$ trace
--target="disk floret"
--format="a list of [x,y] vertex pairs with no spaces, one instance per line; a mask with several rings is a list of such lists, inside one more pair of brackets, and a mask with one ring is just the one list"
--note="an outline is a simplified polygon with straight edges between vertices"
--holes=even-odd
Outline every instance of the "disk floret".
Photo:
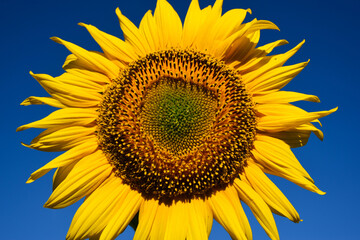
[[106,154],[118,177],[147,198],[152,198],[167,202],[174,200],[187,200],[197,197],[204,198],[232,183],[242,170],[251,149],[255,134],[256,119],[251,98],[247,93],[239,75],[220,61],[202,53],[190,50],[170,49],[149,54],[131,64],[108,86],[101,104],[98,120],[98,138],[102,149]]

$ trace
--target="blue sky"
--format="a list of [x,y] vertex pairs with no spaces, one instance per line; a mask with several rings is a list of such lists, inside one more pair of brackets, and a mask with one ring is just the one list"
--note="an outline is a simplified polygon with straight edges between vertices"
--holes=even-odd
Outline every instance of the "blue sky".
[[[255,18],[269,20],[278,25],[281,31],[263,30],[261,40],[262,44],[279,39],[287,39],[291,44],[281,47],[279,51],[284,52],[306,38],[305,46],[290,60],[289,64],[311,59],[310,65],[285,88],[289,90],[313,94],[320,97],[321,103],[300,103],[299,105],[309,111],[326,110],[339,106],[339,111],[322,120],[325,137],[323,143],[312,136],[307,146],[294,150],[295,154],[314,179],[319,188],[328,193],[324,196],[317,195],[279,178],[272,178],[293,204],[304,221],[298,224],[293,223],[281,217],[275,216],[281,239],[354,239],[358,237],[358,223],[360,190],[358,183],[360,164],[358,160],[358,143],[359,129],[357,125],[359,117],[357,109],[359,102],[359,49],[357,45],[360,41],[358,28],[360,23],[357,16],[360,9],[360,2],[356,0],[328,1],[307,0],[301,1],[275,0],[225,0],[224,11],[233,8],[251,8],[253,12],[245,21]],[[148,1],[72,0],[54,1],[37,0],[31,1],[16,1],[4,0],[0,2],[1,46],[1,102],[2,115],[0,119],[2,136],[0,179],[2,191],[0,200],[1,212],[2,239],[16,240],[21,239],[53,240],[64,239],[73,215],[80,203],[61,210],[44,209],[42,206],[50,195],[52,173],[31,184],[24,184],[30,174],[58,154],[40,152],[22,147],[20,142],[29,142],[40,131],[32,130],[16,133],[15,129],[21,125],[42,118],[52,111],[51,107],[41,106],[24,107],[19,105],[28,96],[46,96],[46,93],[28,73],[31,69],[34,73],[46,73],[56,76],[63,72],[61,67],[68,53],[64,47],[51,41],[48,37],[57,36],[91,50],[99,49],[84,28],[76,24],[80,22],[89,23],[113,35],[122,36],[115,13],[115,8],[119,7],[125,15],[137,24],[147,9],[155,9],[155,0]],[[254,239],[267,239],[266,235],[247,207],[246,212],[253,230]],[[190,1],[179,1],[169,0],[183,20]],[[215,222],[210,239],[230,239],[229,235]],[[121,239],[130,239],[134,232],[128,228]],[[214,1],[199,0],[203,8]]]

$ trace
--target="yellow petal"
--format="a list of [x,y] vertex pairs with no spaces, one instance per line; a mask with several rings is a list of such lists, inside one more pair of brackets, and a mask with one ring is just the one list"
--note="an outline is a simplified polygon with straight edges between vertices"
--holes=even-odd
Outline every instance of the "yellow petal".
[[39,150],[44,151],[64,151],[69,149],[80,144],[85,141],[91,141],[96,137],[94,134],[96,130],[96,127],[72,126],[68,127],[59,127],[48,129],[44,131],[31,141],[31,145],[22,144],[30,148]]
[[261,169],[254,164],[248,161],[248,165],[244,169],[246,177],[254,189],[269,206],[273,212],[279,215],[286,217],[294,222],[299,222],[300,218],[298,213],[292,205],[284,195],[270,179],[263,173]]
[[59,101],[63,104],[70,107],[97,107],[100,101],[102,101],[102,96],[98,91],[66,84],[58,79],[46,74],[33,74],[31,71],[30,73],[41,85],[50,95]]
[[204,13],[204,17],[202,23],[198,29],[198,33],[197,31],[194,41],[195,48],[201,51],[205,51],[205,52],[211,48],[215,43],[214,35],[213,34],[213,30],[216,23],[220,18],[221,17],[223,0],[217,0],[213,6],[213,7],[202,10],[202,13]]
[[127,18],[123,15],[122,14],[119,8],[117,8],[116,11],[120,24],[120,26],[123,32],[125,40],[132,46],[138,56],[145,56],[146,54],[151,52],[151,50],[144,36],[143,35],[135,25]]
[[181,39],[182,33],[182,23],[177,13],[169,3],[165,0],[158,0],[154,14],[155,21],[158,27],[158,33],[160,38],[162,38],[164,45],[161,47],[166,48],[177,47]]
[[25,130],[29,128],[48,128],[61,126],[72,125],[81,125],[81,126],[90,124],[90,123],[94,122],[97,117],[97,112],[93,109],[70,108],[66,108],[55,111],[46,117],[40,120],[18,127],[16,131],[21,131]]
[[286,103],[300,101],[320,102],[319,98],[317,96],[313,95],[304,94],[296,92],[282,91],[279,91],[275,92],[263,95],[259,95],[253,96],[253,98],[254,102],[267,104],[268,103]]
[[215,36],[215,39],[220,40],[224,40],[237,31],[240,29],[245,18],[247,13],[251,13],[251,9],[232,9],[228,11],[217,21],[213,31]]
[[79,208],[74,216],[66,238],[69,240],[72,239],[81,239],[88,238],[99,235],[103,230],[116,212],[116,206],[119,205],[119,199],[124,198],[124,194],[128,188],[123,184],[121,180],[113,175],[111,175],[89,196]]
[[282,45],[288,44],[288,41],[287,41],[283,39],[281,40],[277,40],[277,41],[266,44],[257,48],[256,51],[254,51],[252,55],[249,56],[249,58],[257,58],[265,56],[272,52],[275,47],[284,46]]
[[137,228],[133,240],[138,240],[149,239],[150,233],[152,228],[154,224],[154,220],[156,216],[158,213],[158,208],[159,206],[158,201],[152,200],[146,200],[141,204],[139,212],[139,224]]
[[[77,57],[73,54],[69,54],[67,57],[63,66],[63,68],[67,72],[57,78],[61,80],[60,81],[77,86],[81,86],[82,88],[86,84],[88,88],[97,90],[99,91],[103,90],[99,86],[99,85],[103,86],[108,84],[112,81],[107,76],[102,73],[91,70],[90,71],[86,65],[81,65],[81,62],[79,62]],[[94,54],[100,54],[95,52],[94,52]]]
[[187,203],[186,207],[188,212],[189,222],[188,234],[186,239],[191,240],[207,240],[209,236],[213,218],[211,209],[209,207],[202,199],[194,199],[190,201],[192,202]]
[[308,62],[300,63],[288,66],[282,67],[278,67],[271,70],[260,76],[256,73],[251,73],[244,75],[244,79],[246,79],[247,85],[247,89],[254,94],[260,94],[278,90],[285,86],[295,77],[307,66]]
[[167,218],[168,217],[166,209],[159,204],[159,207],[157,208],[157,212],[154,219],[154,222],[151,229],[149,239],[164,239],[165,235],[165,227],[163,226],[166,226]]
[[58,108],[62,108],[66,107],[66,106],[56,99],[55,99],[51,97],[39,97],[31,96],[24,100],[20,105],[26,106],[31,105],[37,105],[46,104],[50,106]]
[[78,161],[74,161],[64,166],[57,168],[53,176],[53,191],[64,181],[74,167],[77,162]]
[[278,231],[272,214],[269,208],[262,198],[248,185],[239,179],[235,179],[234,185],[239,195],[241,200],[245,202],[250,208],[256,218],[267,234],[271,239],[279,239]]
[[160,204],[157,210],[157,213],[154,220],[154,224],[152,227],[150,235],[150,239],[166,239],[173,240],[171,239],[177,240],[186,239],[187,236],[189,217],[188,209],[185,202],[177,201],[179,202],[173,203],[170,205]]
[[189,47],[193,46],[192,45],[195,41],[195,39],[199,32],[202,25],[205,20],[207,12],[211,9],[210,8],[209,6],[206,10],[201,10],[199,4],[198,0],[192,0],[191,2],[185,18],[182,37],[182,43],[184,48]]
[[[257,44],[259,40],[260,36],[259,30],[266,29],[278,29],[276,25],[268,21],[254,19],[254,20],[241,26],[240,30],[233,34],[225,40],[219,42],[218,46],[211,46],[213,47],[210,52],[211,52],[216,56],[221,56],[221,60],[223,58],[227,59],[231,61],[239,60],[253,50]],[[211,51],[215,48],[215,52]],[[246,52],[241,52],[244,50]]]
[[254,66],[258,66],[259,67],[261,66],[269,60],[271,59],[271,56],[265,56],[272,52],[272,50],[276,47],[284,45],[289,43],[285,40],[279,40],[262,46],[257,48],[252,51],[240,61],[236,61],[230,65],[232,66],[243,75],[251,71]]
[[111,166],[108,162],[102,151],[98,151],[86,157],[85,157],[75,164],[73,168],[66,178],[56,188],[49,198],[43,207],[52,208],[61,208],[66,207],[76,202],[85,196],[88,195],[96,189],[110,174],[112,170]]
[[69,150],[58,157],[57,157],[33,173],[32,173],[30,177],[27,181],[27,183],[30,183],[41,177],[47,173],[52,169],[54,168],[58,168],[72,163],[77,161],[86,156],[94,152],[98,147],[98,145],[96,141],[87,141]]
[[149,46],[152,51],[156,51],[160,49],[160,45],[161,47],[163,42],[159,35],[158,31],[158,27],[152,14],[151,10],[148,10],[142,19],[139,26],[139,29],[144,36]]
[[[239,70],[243,77],[243,81],[248,84],[250,82],[254,80],[258,80],[258,77],[267,72],[273,69],[280,67],[291,57],[299,50],[304,43],[305,41],[300,42],[297,46],[285,53],[276,55],[268,56],[257,58],[255,58],[247,64],[246,69],[245,67],[243,68],[240,67],[236,70]],[[245,69],[247,73],[244,72]]]
[[295,128],[284,131],[271,133],[266,134],[272,137],[277,138],[282,140],[292,148],[300,147],[305,146],[310,136],[311,132],[314,132],[317,137],[321,140],[323,139],[323,135],[322,131],[316,128],[313,124],[309,123],[305,124],[303,124]]
[[254,141],[254,149],[251,151],[255,161],[264,168],[264,172],[279,176],[291,181],[300,186],[308,190],[315,192],[319,194],[325,194],[317,188],[314,184],[314,182],[310,176],[297,160],[289,148],[289,146],[278,139],[265,136],[258,136],[256,141]]
[[249,34],[245,37],[240,38],[234,41],[231,45],[226,51],[224,55],[225,55],[223,59],[228,63],[235,62],[241,62],[245,60],[247,55],[254,51],[254,50],[260,39],[260,31],[256,31],[256,32]]
[[[257,107],[261,112],[265,112],[265,108],[270,109],[270,105],[274,106],[273,113],[276,111],[276,115],[274,114],[266,115],[258,119],[258,124],[257,128],[262,131],[269,132],[274,132],[285,131],[290,129],[295,128],[303,124],[318,120],[318,119],[326,116],[338,110],[335,108],[327,111],[311,112],[305,112],[305,111],[301,114],[295,111],[295,107],[290,107],[283,104],[267,104],[265,105],[258,105]],[[289,111],[291,112],[285,112],[286,110]],[[263,108],[260,110],[261,106]]]
[[242,208],[239,198],[235,189],[233,186],[229,186],[225,190],[219,191],[209,198],[208,202],[213,212],[215,220],[220,223],[233,239],[252,239],[252,234],[251,229],[246,216]]
[[104,85],[106,85],[111,82],[110,81],[108,77],[101,73],[90,71],[83,69],[79,71],[71,71],[74,69],[71,69],[70,72],[66,72],[56,78],[56,80],[62,83],[63,84],[70,85],[84,89],[89,89],[89,91],[93,91],[100,92],[104,91]]
[[136,191],[130,189],[130,187],[126,185],[127,189],[124,193],[124,197],[119,203],[113,210],[117,210],[112,218],[108,223],[100,236],[100,240],[114,240],[119,234],[123,232],[133,218],[139,210],[140,205],[144,201],[140,194]]
[[84,65],[88,66],[88,68],[95,70],[93,71],[98,71],[106,75],[111,79],[115,78],[118,76],[119,72],[119,67],[106,58],[100,55],[86,50],[74,44],[56,37],[52,37],[51,39],[56,42],[63,45],[77,57],[78,61],[79,61]]
[[[91,25],[85,24],[80,22],[79,25],[85,27],[89,32],[94,39],[99,45],[103,51],[105,55],[111,60],[118,60],[121,62],[129,63],[137,59],[137,56],[133,48],[126,42],[118,38],[106,33]],[[121,67],[126,67],[123,63]]]
[[312,180],[310,176],[302,166],[293,153],[290,148],[290,146],[285,143],[281,140],[269,136],[258,134],[254,143],[254,147],[253,152],[256,152],[256,154],[259,154],[264,157],[264,161],[269,161],[274,163],[285,168],[293,169],[299,172],[304,176],[310,180]]

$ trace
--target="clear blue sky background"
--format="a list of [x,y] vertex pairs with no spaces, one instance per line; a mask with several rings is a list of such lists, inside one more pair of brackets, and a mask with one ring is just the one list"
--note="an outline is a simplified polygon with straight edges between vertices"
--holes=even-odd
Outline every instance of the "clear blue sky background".
[[[357,110],[359,105],[359,21],[360,1],[356,0],[329,1],[309,0],[298,1],[280,0],[225,0],[224,10],[235,8],[251,8],[254,13],[245,20],[249,21],[254,18],[270,20],[277,24],[282,31],[263,30],[261,44],[280,39],[286,39],[291,43],[279,49],[284,52],[306,38],[306,44],[288,63],[295,63],[312,59],[307,68],[286,87],[290,90],[319,95],[322,102],[318,104],[299,104],[308,111],[325,110],[338,106],[340,111],[322,120],[325,137],[323,143],[312,136],[307,146],[294,150],[297,156],[321,189],[328,193],[324,196],[317,195],[279,178],[272,178],[297,209],[304,221],[298,224],[293,223],[281,217],[275,216],[281,239],[354,239],[358,238],[359,200],[359,173],[360,164],[358,160],[359,114]],[[51,1],[45,0],[23,1],[2,0],[0,3],[1,45],[1,90],[1,155],[0,182],[1,186],[0,213],[1,239],[14,240],[28,239],[45,240],[53,240],[64,239],[73,215],[80,203],[61,210],[46,209],[42,207],[50,194],[52,174],[47,175],[34,183],[26,185],[25,182],[31,173],[53,158],[56,154],[39,152],[20,146],[21,141],[28,143],[40,131],[30,130],[19,133],[14,132],[17,126],[42,118],[52,111],[51,107],[42,106],[24,107],[19,105],[27,96],[46,96],[46,93],[28,73],[31,69],[34,73],[46,73],[57,76],[63,72],[61,67],[68,53],[64,47],[51,41],[48,37],[57,36],[92,50],[99,49],[85,29],[77,25],[78,22],[93,24],[104,31],[117,36],[122,36],[114,10],[118,5],[123,13],[137,24],[147,10],[155,8],[156,0],[144,1],[104,0],[100,1],[88,0],[75,0]],[[267,239],[266,235],[249,210],[245,209],[253,230],[254,239]],[[169,0],[183,20],[190,0],[182,1]],[[229,235],[215,222],[210,239],[230,239]],[[131,239],[133,232],[129,227],[120,239]],[[203,8],[214,1],[199,0]]]

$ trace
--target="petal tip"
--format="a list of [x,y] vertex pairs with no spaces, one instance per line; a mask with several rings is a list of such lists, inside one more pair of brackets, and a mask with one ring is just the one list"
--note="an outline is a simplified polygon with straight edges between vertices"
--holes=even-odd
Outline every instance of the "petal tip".
[[57,43],[62,44],[63,44],[63,40],[58,37],[53,36],[55,37],[50,37],[50,39]]
[[78,25],[83,27],[87,27],[88,24],[82,23],[83,22],[79,22]]
[[27,184],[31,183],[35,181],[32,177],[31,175],[27,181],[26,180],[26,184]]

